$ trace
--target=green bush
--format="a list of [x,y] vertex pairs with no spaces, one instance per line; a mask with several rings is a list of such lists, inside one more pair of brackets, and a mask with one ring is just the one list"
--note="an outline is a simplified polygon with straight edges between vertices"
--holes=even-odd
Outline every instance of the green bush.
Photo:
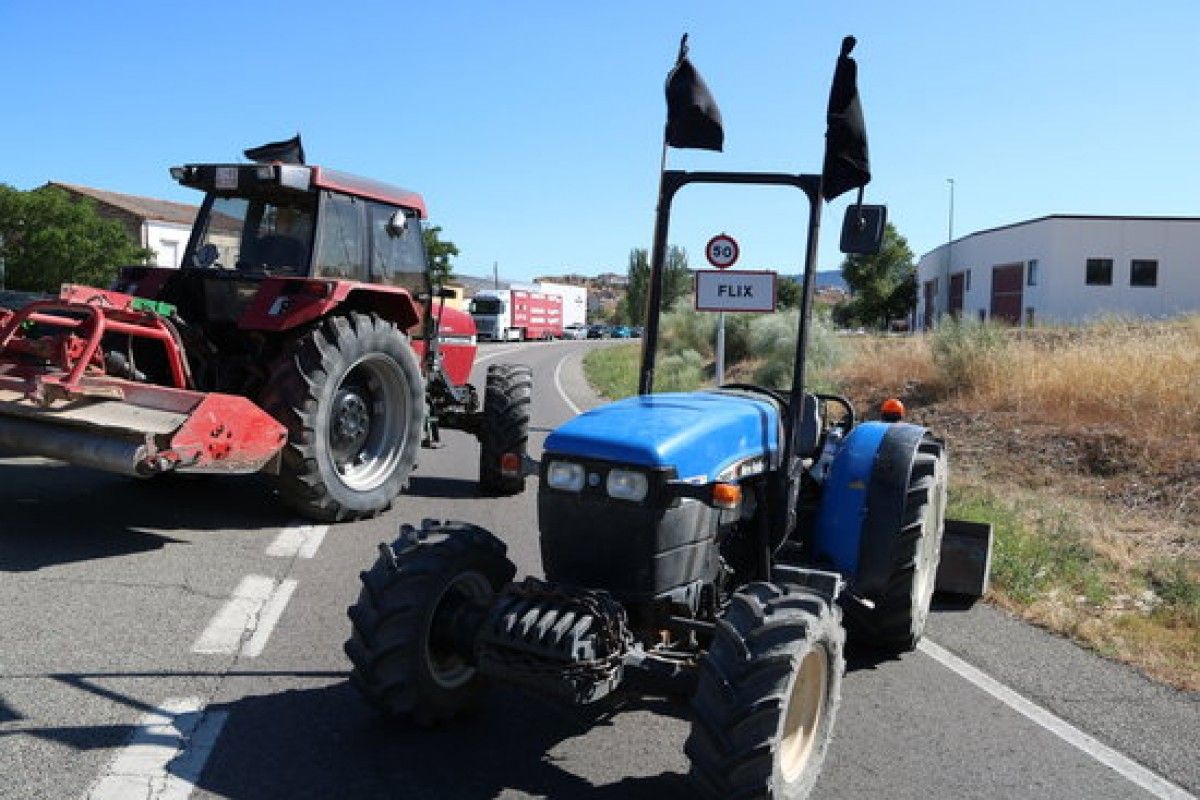
[[1004,328],[991,322],[982,323],[974,320],[961,321],[950,318],[943,321],[934,333],[931,345],[933,362],[943,386],[950,391],[964,391],[984,385],[988,378],[1001,368],[1008,342]]
[[655,379],[655,392],[685,392],[697,390],[705,381],[705,361],[698,352],[689,349],[677,354],[668,355],[660,360],[656,366]]
[[[750,345],[754,355],[764,360],[754,373],[754,382],[768,387],[787,388],[791,386],[799,312],[791,311],[757,318],[752,324]],[[807,357],[807,383],[810,390],[831,391],[835,388],[827,375],[846,359],[846,348],[826,318],[819,316],[814,318],[810,326]]]

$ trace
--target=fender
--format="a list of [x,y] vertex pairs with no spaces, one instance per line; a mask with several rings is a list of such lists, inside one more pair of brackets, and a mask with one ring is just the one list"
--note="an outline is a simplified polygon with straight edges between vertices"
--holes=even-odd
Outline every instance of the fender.
[[869,598],[882,594],[890,575],[894,542],[904,510],[909,479],[919,444],[927,429],[907,423],[865,422],[854,428],[834,459],[824,485],[814,531],[813,553],[818,563],[828,564],[848,579],[854,594]]
[[383,285],[317,278],[297,278],[271,277],[263,280],[256,294],[238,321],[238,327],[243,330],[278,332],[290,330],[328,315],[340,306],[375,314],[394,323],[404,331],[417,323],[421,317],[416,303],[407,289]]

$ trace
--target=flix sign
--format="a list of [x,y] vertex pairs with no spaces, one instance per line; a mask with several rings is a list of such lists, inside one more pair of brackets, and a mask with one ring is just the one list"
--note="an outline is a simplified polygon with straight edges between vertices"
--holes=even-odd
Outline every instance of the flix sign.
[[768,271],[735,271],[731,270],[715,271],[704,270],[695,273],[695,309],[702,311],[774,312],[776,304],[776,273]]

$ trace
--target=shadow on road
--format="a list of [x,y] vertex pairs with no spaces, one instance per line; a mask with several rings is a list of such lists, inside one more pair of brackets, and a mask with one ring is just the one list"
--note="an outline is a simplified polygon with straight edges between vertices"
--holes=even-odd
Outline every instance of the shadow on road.
[[600,786],[560,766],[552,751],[556,746],[600,726],[612,725],[624,713],[651,707],[638,700],[634,706],[605,706],[600,709],[569,708],[511,690],[495,690],[477,715],[432,730],[386,721],[371,713],[345,682],[328,687],[246,698],[227,708],[231,713],[199,786],[205,790],[230,799],[324,797],[490,800],[508,790],[541,797],[611,800],[688,798],[684,776],[674,773],[615,780]]
[[178,476],[139,480],[48,462],[31,463],[20,461],[0,462],[0,572],[33,571],[47,566],[157,550],[183,541],[162,532],[167,531],[200,531],[276,529],[292,520],[283,506],[273,501],[269,487],[256,477],[193,478]]
[[[640,777],[619,777],[600,785],[561,766],[555,748],[598,727],[619,725],[624,715],[651,713],[677,717],[685,712],[685,705],[656,699],[625,696],[584,708],[566,706],[512,689],[494,688],[475,715],[432,729],[388,721],[369,710],[339,672],[234,672],[225,675],[310,680],[318,685],[210,705],[205,712],[223,711],[229,714],[197,785],[200,789],[231,800],[349,797],[448,800],[489,800],[509,791],[550,798],[595,798],[599,800],[682,800],[690,796],[684,775],[672,772]],[[51,740],[79,750],[123,747],[134,730],[133,726],[105,725],[41,728],[21,724],[20,729],[0,729],[0,736],[22,735]],[[107,673],[87,675],[63,674],[49,676],[84,691],[99,694],[142,714],[149,707],[101,685],[122,678],[168,677],[167,673]],[[608,776],[617,770],[602,751],[586,756],[590,771]]]
[[477,481],[469,479],[423,476],[413,476],[410,481],[409,487],[396,502],[401,502],[404,496],[415,496],[428,498],[457,499],[473,498],[479,496],[478,485]]

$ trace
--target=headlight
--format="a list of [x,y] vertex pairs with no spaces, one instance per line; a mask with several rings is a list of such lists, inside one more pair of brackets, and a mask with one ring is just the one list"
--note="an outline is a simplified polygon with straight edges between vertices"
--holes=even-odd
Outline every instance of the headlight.
[[613,469],[608,474],[606,485],[609,496],[616,499],[638,502],[644,500],[648,492],[648,478],[644,473],[635,471],[620,469]]
[[581,464],[561,461],[553,461],[548,464],[546,475],[546,482],[549,487],[560,490],[578,492],[582,490],[585,478],[585,470]]

